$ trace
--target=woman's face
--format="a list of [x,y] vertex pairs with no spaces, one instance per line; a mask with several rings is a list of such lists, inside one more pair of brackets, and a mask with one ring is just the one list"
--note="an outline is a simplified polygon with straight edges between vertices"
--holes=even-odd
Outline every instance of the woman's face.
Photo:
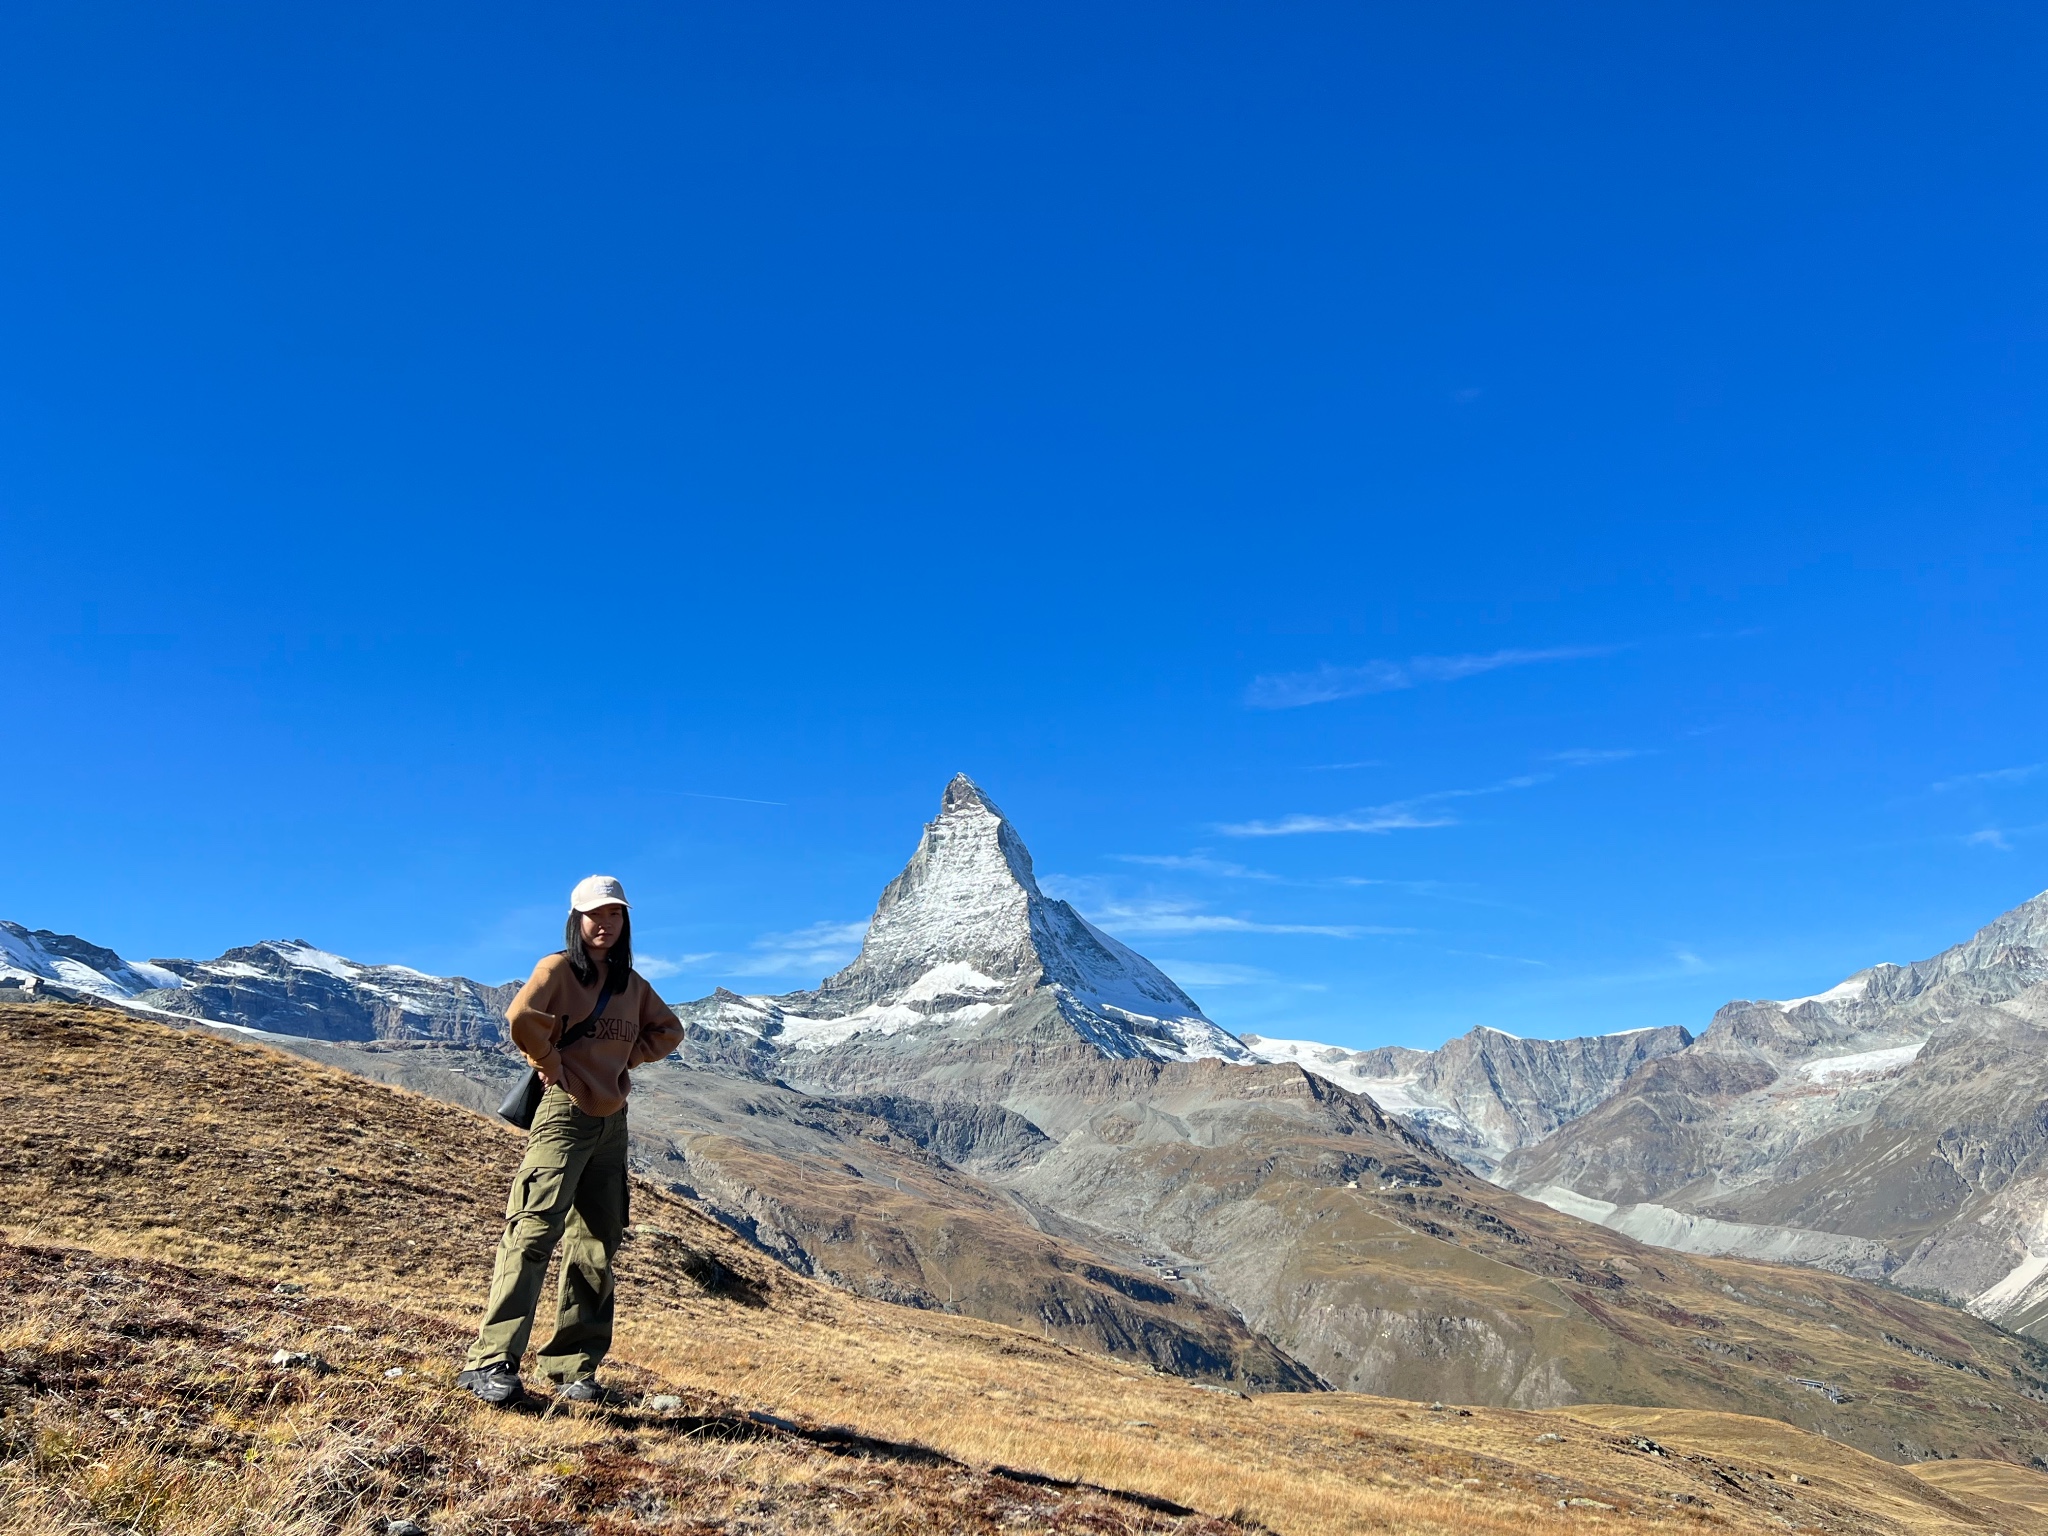
[[586,949],[600,955],[609,950],[618,940],[624,929],[628,909],[619,904],[610,904],[581,915],[581,933]]

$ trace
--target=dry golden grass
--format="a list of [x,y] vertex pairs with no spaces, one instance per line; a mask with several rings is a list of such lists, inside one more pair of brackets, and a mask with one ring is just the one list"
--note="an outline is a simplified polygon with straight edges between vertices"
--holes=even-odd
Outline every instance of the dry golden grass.
[[[822,1443],[754,1422],[727,1400],[692,1392],[683,1404],[520,1413],[488,1411],[452,1387],[451,1355],[461,1344],[459,1329],[395,1309],[275,1294],[236,1278],[88,1252],[0,1246],[1,1531],[29,1533],[275,1533],[280,1536],[382,1529],[408,1519],[436,1533],[765,1530],[890,1536],[934,1527],[981,1534],[1019,1527],[1114,1536],[1151,1532],[1224,1536],[1221,1521],[1156,1512],[1099,1491],[1037,1487],[903,1448]],[[645,1398],[653,1380],[628,1368],[617,1375],[629,1398]]]
[[[1916,1476],[1942,1489],[1978,1501],[2015,1508],[2037,1516],[2048,1517],[2048,1478],[2028,1469],[2018,1468],[2009,1463],[1971,1459],[1959,1459],[1917,1465],[1911,1469]],[[2013,1516],[2016,1528],[2025,1528],[2022,1516]]]
[[[2014,1467],[1996,1495],[1944,1486],[1774,1421],[1625,1407],[1546,1413],[1452,1409],[1338,1394],[1236,1396],[1060,1346],[995,1324],[880,1304],[817,1286],[777,1267],[685,1202],[637,1186],[634,1235],[621,1255],[621,1382],[675,1382],[702,1424],[693,1437],[640,1416],[528,1419],[473,1410],[448,1390],[463,1333],[476,1311],[519,1138],[473,1113],[217,1038],[79,1010],[0,1008],[0,1062],[25,1102],[0,1187],[15,1241],[89,1247],[109,1273],[176,1275],[113,1259],[173,1261],[222,1278],[211,1302],[197,1279],[182,1293],[194,1327],[249,1328],[249,1350],[310,1347],[292,1319],[355,1327],[348,1368],[320,1378],[260,1373],[266,1418],[230,1394],[221,1429],[287,1447],[235,1470],[229,1492],[200,1441],[188,1453],[90,1416],[82,1393],[44,1394],[100,1437],[71,1457],[12,1451],[19,1531],[144,1529],[123,1512],[176,1485],[155,1507],[202,1512],[158,1520],[163,1532],[364,1530],[370,1513],[400,1513],[385,1482],[340,1503],[347,1468],[403,1445],[446,1446],[442,1482],[398,1474],[436,1499],[431,1532],[648,1529],[760,1531],[978,1530],[980,1500],[1003,1530],[1143,1529],[1176,1519],[1086,1488],[1029,1489],[993,1469],[1148,1496],[1248,1528],[1314,1536],[1361,1531],[1532,1536],[1599,1525],[1736,1531],[2048,1532],[2012,1490],[2048,1480]],[[7,1296],[0,1351],[58,1349],[79,1319],[37,1302],[32,1288]],[[750,1409],[802,1426],[769,1442],[732,1440]],[[876,1441],[862,1459],[830,1450],[834,1428]],[[309,1287],[293,1308],[262,1300],[277,1280]],[[381,1349],[409,1375],[384,1381]]]

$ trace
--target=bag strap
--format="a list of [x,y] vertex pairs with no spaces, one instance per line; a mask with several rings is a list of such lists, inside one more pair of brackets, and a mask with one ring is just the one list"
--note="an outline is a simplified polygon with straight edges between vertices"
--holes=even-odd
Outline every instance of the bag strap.
[[557,1042],[557,1053],[590,1033],[597,1019],[601,1017],[613,996],[613,990],[609,980],[600,992],[592,1013],[578,1024],[564,1030]]

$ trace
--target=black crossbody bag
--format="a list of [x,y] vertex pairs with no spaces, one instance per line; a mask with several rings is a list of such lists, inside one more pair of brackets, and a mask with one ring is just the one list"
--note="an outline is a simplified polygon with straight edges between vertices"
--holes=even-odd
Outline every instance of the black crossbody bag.
[[[545,1087],[537,1068],[530,1068],[524,1078],[508,1095],[497,1111],[501,1117],[520,1129],[530,1129],[545,1091]],[[600,993],[590,1017],[564,1031],[557,1043],[558,1054],[590,1033],[614,994],[608,981]]]

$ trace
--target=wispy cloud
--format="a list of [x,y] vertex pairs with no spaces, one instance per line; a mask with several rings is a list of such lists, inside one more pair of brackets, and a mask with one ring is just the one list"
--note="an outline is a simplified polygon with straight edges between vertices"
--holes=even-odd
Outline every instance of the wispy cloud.
[[672,957],[645,955],[636,952],[633,958],[634,969],[650,981],[694,973],[703,963],[717,958],[716,952],[688,953]]
[[1219,987],[1276,983],[1278,978],[1272,973],[1253,966],[1177,959],[1158,959],[1154,962],[1174,980],[1184,986]]
[[1110,855],[1112,859],[1119,862],[1220,876],[1227,878],[1266,881],[1277,881],[1282,877],[1268,872],[1254,869],[1233,862],[1215,859],[1205,854],[1198,853],[1189,855]]
[[1239,915],[1210,912],[1200,902],[1172,896],[1127,897],[1116,894],[1103,880],[1093,877],[1067,877],[1054,874],[1041,879],[1041,887],[1050,895],[1069,901],[1097,926],[1117,935],[1173,936],[1222,933],[1291,934],[1346,938],[1414,932],[1407,928],[1388,928],[1364,925],[1269,922]]
[[1264,675],[1254,678],[1244,694],[1247,706],[1263,709],[1290,709],[1366,695],[1409,689],[1424,683],[1453,681],[1505,668],[1604,656],[1616,652],[1618,645],[1499,650],[1491,653],[1456,656],[1416,656],[1403,661],[1378,659],[1347,667],[1325,663],[1310,672]]
[[815,979],[842,967],[857,954],[868,925],[863,921],[847,922],[821,921],[793,931],[764,933],[752,941],[745,950],[693,952],[673,956],[635,955],[635,968],[652,981],[681,975],[757,977],[801,977]]
[[1669,951],[1668,960],[1648,962],[1639,967],[1616,972],[1559,978],[1562,983],[1574,987],[1598,988],[1663,983],[1715,972],[1719,967],[1686,948],[1676,947]]
[[1549,774],[1519,775],[1488,786],[1441,791],[1353,811],[1333,814],[1295,814],[1271,821],[1253,821],[1223,825],[1216,829],[1225,835],[1237,837],[1283,836],[1316,833],[1353,833],[1384,834],[1392,831],[1443,827],[1457,824],[1456,818],[1441,808],[1441,802],[1490,795],[1531,787],[1554,777]]
[[1475,958],[1495,962],[1541,969],[1550,969],[1548,962],[1531,958],[1483,951],[1474,951],[1455,949],[1447,949],[1443,953],[1466,958]]
[[1931,792],[1944,793],[1964,787],[2018,784],[2029,780],[2048,771],[2048,762],[1966,774],[1939,781],[1930,786]]
[[2036,838],[2048,830],[2048,821],[2036,821],[2032,827],[1986,827],[1980,831],[1974,831],[1961,841],[1964,848],[1997,848],[2002,855],[2012,852],[2014,838]]
[[1386,766],[1382,760],[1360,760],[1355,761],[1309,765],[1305,771],[1317,772],[1352,770]]
[[1311,935],[1345,939],[1371,935],[1410,933],[1411,929],[1339,924],[1335,925],[1265,922],[1232,915],[1206,912],[1196,903],[1164,899],[1145,899],[1101,904],[1086,912],[1092,922],[1115,933],[1162,936],[1228,932]]
[[1456,825],[1456,818],[1445,814],[1421,815],[1404,805],[1397,804],[1332,815],[1294,814],[1272,821],[1255,821],[1222,825],[1217,829],[1225,835],[1238,837],[1271,836],[1339,832],[1380,834],[1398,830],[1425,829]]
[[1533,910],[1525,905],[1479,894],[1477,888],[1466,882],[1450,882],[1434,880],[1398,880],[1376,877],[1334,876],[1325,883],[1337,886],[1360,887],[1384,887],[1451,903],[1534,915]]
[[1456,889],[1446,882],[1426,880],[1401,880],[1379,877],[1347,876],[1329,877],[1328,883],[1339,886],[1360,887],[1387,887],[1421,894],[1434,895],[1451,893]]
[[841,967],[856,955],[867,928],[866,921],[842,922],[822,921],[794,931],[765,933],[755,940],[747,952],[725,957],[724,970],[729,974],[747,976],[822,975]]
[[1595,766],[1601,764],[1626,760],[1648,754],[1648,749],[1630,748],[1609,749],[1576,748],[1547,754],[1544,760],[1576,767]]
[[680,796],[738,803],[779,807],[786,806],[784,802],[703,792],[676,791]]

